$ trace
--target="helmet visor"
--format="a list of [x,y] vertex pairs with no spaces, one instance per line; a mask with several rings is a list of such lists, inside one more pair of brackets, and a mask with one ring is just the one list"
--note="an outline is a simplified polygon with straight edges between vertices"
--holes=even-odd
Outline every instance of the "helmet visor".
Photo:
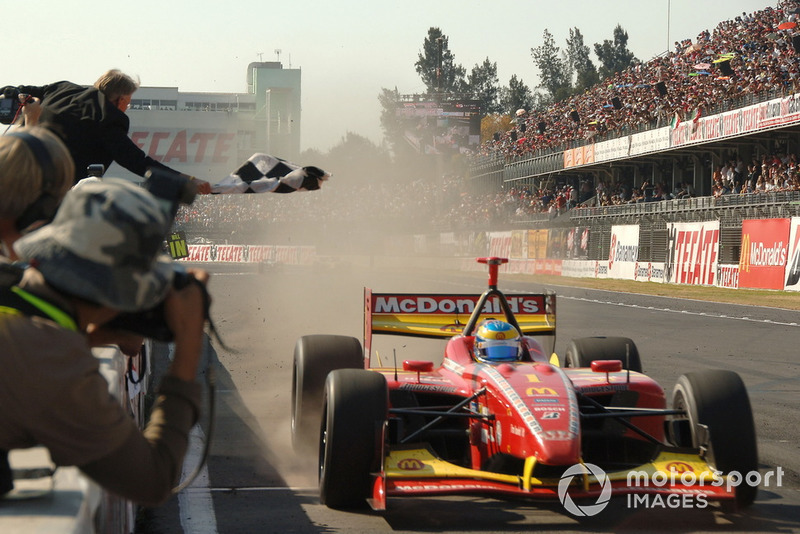
[[517,359],[518,355],[518,341],[514,339],[512,340],[488,340],[483,342],[478,345],[480,355],[485,359],[491,361],[513,361]]

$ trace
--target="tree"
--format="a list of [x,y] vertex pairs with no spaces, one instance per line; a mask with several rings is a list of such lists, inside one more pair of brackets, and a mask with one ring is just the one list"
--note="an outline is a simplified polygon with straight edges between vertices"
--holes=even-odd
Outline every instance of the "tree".
[[542,82],[540,86],[546,90],[552,101],[557,102],[569,96],[571,92],[571,88],[568,62],[556,45],[552,34],[545,28],[543,35],[543,44],[535,48],[530,48],[534,63],[539,70]]
[[502,107],[499,105],[498,96],[499,90],[498,86],[499,80],[497,74],[497,64],[490,62],[488,56],[481,65],[476,64],[467,79],[469,90],[481,102],[483,114],[488,114],[500,112]]
[[613,34],[613,42],[605,39],[602,44],[594,44],[595,53],[601,64],[599,68],[599,73],[602,79],[607,79],[633,65],[639,61],[627,47],[628,35],[620,25],[616,25]]
[[393,90],[382,88],[378,98],[381,108],[380,123],[385,139],[389,144],[392,150],[396,152],[402,144],[403,128],[402,122],[398,120],[397,113],[400,100],[400,95],[397,87]]
[[585,45],[583,36],[578,28],[570,28],[570,35],[567,41],[567,56],[570,71],[575,73],[576,77],[573,87],[574,94],[582,93],[599,82],[599,75],[597,69],[591,60],[589,47]]
[[423,44],[423,51],[418,54],[418,59],[415,65],[416,71],[420,76],[427,89],[427,94],[463,92],[467,85],[465,78],[466,71],[463,66],[455,64],[453,55],[449,48],[449,38],[443,34],[439,28],[431,27]]
[[347,132],[340,142],[332,147],[329,151],[326,158],[326,170],[333,169],[338,180],[349,185],[356,183],[366,183],[378,180],[385,180],[391,165],[391,159],[387,150],[375,144],[367,138],[352,132]]
[[499,94],[499,99],[501,112],[511,114],[515,113],[516,110],[521,109],[528,111],[534,108],[534,101],[531,90],[515,74],[510,78],[508,87],[501,88]]

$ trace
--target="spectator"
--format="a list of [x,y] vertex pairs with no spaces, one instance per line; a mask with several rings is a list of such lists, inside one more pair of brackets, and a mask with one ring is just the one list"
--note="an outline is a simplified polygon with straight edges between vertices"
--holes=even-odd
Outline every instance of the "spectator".
[[[17,258],[11,245],[26,231],[51,220],[61,200],[71,185],[74,173],[72,161],[64,144],[51,132],[41,127],[35,127],[15,130],[0,137],[0,189],[3,193],[0,197],[0,240],[3,255],[13,260]],[[47,162],[41,166],[40,161]]]
[[[528,135],[523,143],[510,142],[508,132],[481,145],[478,156],[500,156],[508,160],[531,156],[541,151],[558,150],[573,146],[575,141],[583,143],[589,138],[595,140],[668,124],[677,115],[686,121],[698,119],[708,108],[729,107],[740,97],[774,91],[786,94],[800,90],[800,71],[791,31],[776,29],[781,22],[797,18],[797,3],[789,0],[780,0],[777,8],[769,7],[751,14],[719,23],[713,31],[703,30],[694,41],[687,39],[676,42],[674,51],[618,72],[582,93],[553,104],[547,109],[531,110],[521,121],[530,133],[532,125],[546,123],[548,128],[537,135]],[[702,63],[714,64],[724,54],[734,55],[728,63],[734,75],[724,75],[714,66],[701,71],[695,66]],[[608,104],[613,96],[624,105],[617,107]]]
[[[88,165],[101,164],[107,169],[114,161],[135,174],[143,177],[149,168],[156,168],[183,175],[148,156],[128,136],[130,121],[125,113],[129,107],[133,93],[138,89],[138,83],[129,76],[117,70],[109,70],[100,77],[92,87],[84,87],[68,81],[61,81],[43,86],[7,86],[0,90],[4,94],[10,94],[14,92],[25,93],[41,101],[41,114],[38,121],[61,137],[71,153],[75,166],[75,182],[87,176]],[[198,179],[198,192],[205,194],[210,193],[210,183]]]
[[[7,281],[0,292],[4,300],[0,321],[0,361],[4,370],[0,375],[0,450],[44,445],[57,466],[74,465],[111,492],[144,505],[156,505],[165,501],[178,481],[191,427],[199,417],[200,386],[194,381],[203,343],[204,311],[202,286],[209,277],[204,271],[192,272],[198,282],[179,291],[172,288],[173,267],[169,258],[158,252],[172,222],[168,209],[145,190],[123,180],[109,178],[69,190],[53,223],[18,239],[14,245],[17,255],[32,266],[20,271],[16,283]],[[99,371],[99,363],[89,350],[89,337],[121,312],[148,309],[165,300],[165,319],[175,337],[174,359],[161,383],[148,425],[142,433],[117,400],[108,395],[108,384]]]

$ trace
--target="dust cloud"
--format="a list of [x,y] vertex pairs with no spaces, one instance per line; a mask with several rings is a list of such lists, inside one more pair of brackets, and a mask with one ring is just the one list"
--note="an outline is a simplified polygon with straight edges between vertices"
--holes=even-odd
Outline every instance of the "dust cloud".
[[[385,181],[371,169],[365,169],[363,177],[339,176],[332,168],[333,177],[318,191],[278,194],[224,195],[198,198],[185,216],[187,241],[232,244],[314,247],[317,253],[313,264],[300,266],[269,262],[263,265],[213,266],[210,288],[214,301],[211,311],[224,342],[235,351],[214,347],[224,372],[219,387],[220,412],[227,411],[238,421],[236,435],[248,436],[246,445],[226,432],[215,437],[214,450],[236,457],[255,447],[263,461],[253,466],[252,484],[310,488],[317,485],[316,459],[297,457],[291,443],[290,414],[293,350],[299,337],[310,334],[338,334],[363,339],[363,287],[386,292],[421,291],[407,280],[409,267],[404,260],[413,252],[413,241],[406,236],[415,229],[425,230],[433,219],[430,183],[422,184],[409,175],[407,182]],[[375,344],[384,367],[406,359],[423,359],[413,345],[415,340],[382,337]],[[433,349],[433,354],[442,354],[443,345]]]

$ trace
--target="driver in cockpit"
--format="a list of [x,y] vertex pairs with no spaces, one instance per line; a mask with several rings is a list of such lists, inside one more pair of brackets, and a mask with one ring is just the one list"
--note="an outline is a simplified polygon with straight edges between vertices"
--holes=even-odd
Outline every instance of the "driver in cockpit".
[[521,340],[520,334],[515,327],[504,321],[491,319],[484,321],[480,324],[475,335],[474,348],[474,356],[478,361],[486,363],[495,363],[519,361],[522,357]]

